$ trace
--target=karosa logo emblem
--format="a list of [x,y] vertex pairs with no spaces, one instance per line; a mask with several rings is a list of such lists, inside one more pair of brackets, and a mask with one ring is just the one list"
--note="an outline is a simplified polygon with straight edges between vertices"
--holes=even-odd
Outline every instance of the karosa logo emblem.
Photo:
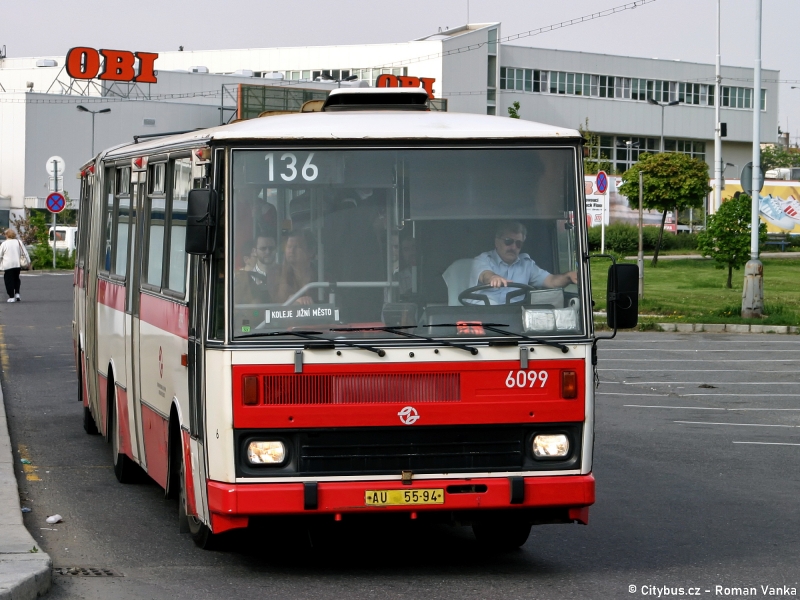
[[420,417],[417,410],[411,406],[407,406],[397,413],[402,423],[407,425],[411,425],[418,421]]

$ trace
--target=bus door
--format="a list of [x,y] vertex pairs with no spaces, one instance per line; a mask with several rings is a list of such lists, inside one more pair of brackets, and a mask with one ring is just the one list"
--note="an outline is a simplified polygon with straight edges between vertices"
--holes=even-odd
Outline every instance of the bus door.
[[128,382],[128,406],[132,419],[135,436],[132,440],[132,450],[142,467],[146,469],[146,457],[143,445],[141,403],[141,376],[142,364],[139,350],[140,344],[140,327],[139,318],[140,296],[141,261],[143,238],[143,208],[145,204],[147,187],[146,182],[146,171],[132,172],[131,193],[131,214],[130,218],[128,282],[126,293],[126,319],[130,325],[127,338],[128,373],[131,375]]

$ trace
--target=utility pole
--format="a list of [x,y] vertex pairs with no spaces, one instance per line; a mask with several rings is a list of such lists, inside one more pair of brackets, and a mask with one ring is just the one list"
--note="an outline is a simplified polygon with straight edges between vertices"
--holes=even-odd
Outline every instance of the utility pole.
[[745,266],[745,274],[741,318],[756,318],[761,317],[763,310],[763,266],[759,258],[759,227],[760,223],[759,210],[761,179],[760,151],[761,73],[762,0],[756,0],[756,57],[754,71],[753,110],[752,194],[751,221],[751,257]]
[[717,29],[716,27],[717,38],[715,92],[715,130],[714,147],[715,157],[714,172],[715,178],[713,212],[717,211],[721,204],[721,195],[723,184],[723,169],[721,127],[721,19],[721,0],[717,0]]
[[[52,264],[54,271],[56,268],[56,243],[57,239],[56,230],[56,214],[54,211],[52,214],[52,227],[53,247],[53,251]],[[53,160],[54,176],[54,192],[58,192],[58,162],[55,160]]]
[[638,284],[638,297],[641,302],[643,298],[644,266],[643,255],[643,174],[641,170],[639,172],[639,209],[638,232],[638,249],[637,262],[639,275]]

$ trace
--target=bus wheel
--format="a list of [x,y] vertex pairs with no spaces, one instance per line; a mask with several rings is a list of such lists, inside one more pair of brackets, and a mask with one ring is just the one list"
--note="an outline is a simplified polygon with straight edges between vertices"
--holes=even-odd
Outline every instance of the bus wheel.
[[109,393],[111,400],[109,409],[111,413],[111,424],[112,460],[114,469],[114,473],[118,481],[125,484],[137,482],[138,465],[126,455],[121,452],[120,443],[119,421],[117,412],[116,391]]
[[92,415],[89,407],[84,407],[83,423],[83,427],[86,433],[90,435],[95,435],[99,433],[97,426]]
[[477,541],[485,547],[496,550],[514,550],[524,545],[530,534],[531,526],[527,521],[511,518],[488,518],[474,521],[472,527]]
[[196,516],[187,514],[186,505],[187,507],[186,474],[184,460],[181,458],[180,479],[180,493],[178,501],[179,510],[178,514],[179,528],[180,533],[190,533],[195,544],[199,547],[206,550],[212,550],[216,548],[218,543],[219,535],[212,533],[211,529],[207,526]]

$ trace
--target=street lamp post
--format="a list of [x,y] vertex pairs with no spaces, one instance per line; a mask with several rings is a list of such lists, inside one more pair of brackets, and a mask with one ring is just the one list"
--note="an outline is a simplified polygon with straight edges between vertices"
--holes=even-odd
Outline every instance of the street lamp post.
[[92,117],[92,131],[91,154],[93,159],[95,155],[94,151],[95,131],[95,115],[98,114],[108,113],[112,110],[110,108],[106,108],[95,111],[89,109],[81,105],[79,105],[76,107],[78,111],[90,113]]
[[666,103],[661,103],[652,98],[648,98],[648,102],[653,105],[661,107],[661,127],[660,148],[660,152],[665,152],[664,139],[664,108],[668,106],[674,106],[680,103],[677,100]]

